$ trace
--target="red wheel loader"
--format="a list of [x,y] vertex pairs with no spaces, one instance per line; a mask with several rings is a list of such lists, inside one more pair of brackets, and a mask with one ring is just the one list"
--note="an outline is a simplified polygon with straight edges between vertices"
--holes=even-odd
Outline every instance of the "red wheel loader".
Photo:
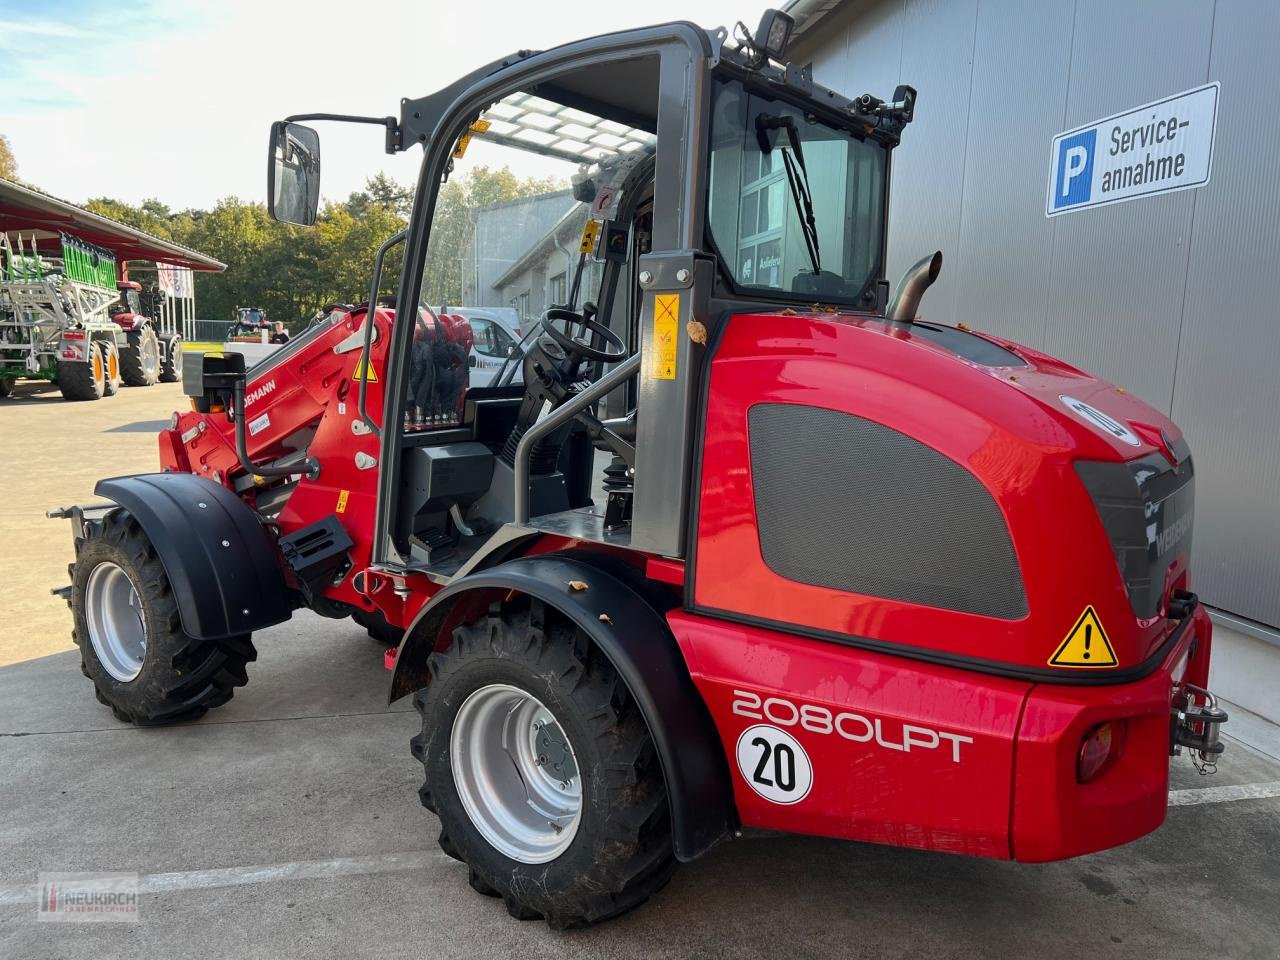
[[[847,99],[785,60],[789,18],[770,10],[756,33],[737,40],[679,22],[508,56],[424,98],[402,100],[399,117],[294,116],[272,126],[268,202],[276,219],[312,224],[319,201],[320,138],[303,120],[380,124],[389,152],[424,149],[411,223],[377,252],[367,306],[338,307],[251,370],[233,353],[185,357],[185,388],[193,403],[160,436],[160,472],[101,481],[102,503],[53,511],[73,520],[76,557],[67,593],[86,674],[118,719],[142,724],[185,720],[228,701],[256,654],[251,635],[306,607],[326,617],[352,617],[395,645],[390,698],[413,697],[423,724],[410,749],[423,768],[422,803],[438,817],[443,851],[467,864],[473,888],[503,899],[512,915],[565,928],[610,918],[646,900],[678,866],[753,827],[1032,862],[1071,857],[1129,842],[1159,827],[1166,813],[1170,756],[1186,751],[1206,771],[1219,759],[1224,714],[1206,689],[1212,626],[1190,587],[1194,463],[1178,426],[1145,403],[1069,364],[1000,338],[920,317],[921,297],[941,271],[941,253],[922,258],[892,291],[884,276],[890,159],[914,114],[915,90]],[[463,305],[536,304],[544,287],[556,293],[492,384],[473,388],[432,357],[441,268],[468,270]],[[468,162],[467,148],[562,163],[572,188],[492,203],[477,214],[474,249],[436,249],[440,186]],[[393,250],[404,266],[394,301],[380,289],[383,261]]]

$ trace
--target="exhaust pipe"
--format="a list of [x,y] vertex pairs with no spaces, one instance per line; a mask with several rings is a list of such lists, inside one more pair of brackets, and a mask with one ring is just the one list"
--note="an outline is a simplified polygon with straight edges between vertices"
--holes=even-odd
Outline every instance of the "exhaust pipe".
[[939,276],[943,259],[941,250],[931,255],[924,257],[906,271],[886,312],[886,318],[891,322],[909,324],[916,318],[920,302],[925,292]]

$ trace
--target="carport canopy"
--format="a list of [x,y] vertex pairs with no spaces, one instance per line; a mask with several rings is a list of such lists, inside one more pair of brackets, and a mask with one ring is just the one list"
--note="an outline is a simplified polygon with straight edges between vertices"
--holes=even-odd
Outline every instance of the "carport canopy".
[[195,271],[216,272],[225,269],[225,264],[180,244],[160,238],[124,223],[92,212],[27,186],[0,178],[0,233],[21,234],[24,244],[29,245],[33,237],[41,253],[58,256],[61,250],[61,233],[66,233],[110,251],[119,261],[140,260],[188,268]]

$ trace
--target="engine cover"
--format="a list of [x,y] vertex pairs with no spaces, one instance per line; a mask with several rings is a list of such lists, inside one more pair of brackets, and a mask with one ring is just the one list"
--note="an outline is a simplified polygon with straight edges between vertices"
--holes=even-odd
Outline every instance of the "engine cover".
[[693,610],[877,650],[1027,679],[1074,683],[1122,682],[1153,670],[1173,629],[1165,609],[1172,589],[1185,589],[1192,522],[1193,470],[1182,434],[1168,418],[1123,390],[1054,358],[1010,342],[936,324],[895,325],[868,316],[743,314],[730,318],[711,358],[694,561]]

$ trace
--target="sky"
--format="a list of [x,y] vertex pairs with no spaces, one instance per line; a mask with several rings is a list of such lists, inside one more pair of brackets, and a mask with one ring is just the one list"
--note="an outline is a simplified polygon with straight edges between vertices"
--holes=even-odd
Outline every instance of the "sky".
[[[309,0],[44,0],[0,0],[0,133],[9,137],[21,178],[73,203],[104,196],[135,203],[154,196],[174,209],[210,207],[226,195],[265,201],[266,149],[271,121],[306,111],[398,116],[400,98],[426,95],[483,64],[520,49],[543,49],[589,35],[685,18],[709,29],[743,20],[753,28],[765,4],[757,0],[646,0],[638,5],[534,0],[446,4],[430,0]],[[409,186],[415,181],[421,150],[385,155],[380,127],[322,124],[323,196],[341,200],[380,170]]]

